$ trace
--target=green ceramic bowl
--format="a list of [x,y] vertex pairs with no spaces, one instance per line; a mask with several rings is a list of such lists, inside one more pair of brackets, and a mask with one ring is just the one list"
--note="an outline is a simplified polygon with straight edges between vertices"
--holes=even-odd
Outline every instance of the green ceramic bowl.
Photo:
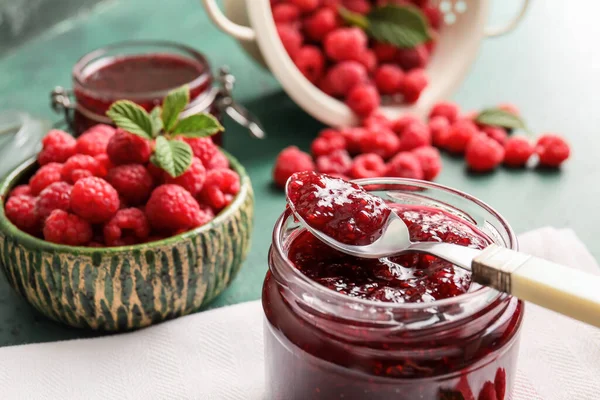
[[[232,167],[241,176],[241,190],[232,203],[208,224],[191,231],[160,241],[139,245],[108,248],[73,247],[53,244],[31,236],[19,230],[5,217],[4,208],[0,206],[0,263],[10,284],[34,307],[47,317],[74,327],[108,331],[120,331],[136,329],[197,311],[223,291],[237,274],[248,252],[253,222],[253,193],[250,180],[244,169],[235,159],[228,155]],[[17,168],[0,183],[0,199],[4,200],[12,187],[26,180],[37,169],[37,163],[32,158]]]

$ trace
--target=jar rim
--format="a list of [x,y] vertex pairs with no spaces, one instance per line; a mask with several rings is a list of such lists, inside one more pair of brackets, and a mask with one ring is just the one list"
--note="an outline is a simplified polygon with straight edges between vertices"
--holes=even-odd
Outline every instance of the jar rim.
[[[449,306],[480,297],[490,296],[492,302],[505,295],[489,287],[482,287],[474,291],[465,293],[458,296],[421,303],[401,303],[383,302],[352,297],[337,292],[315,282],[296,268],[290,261],[283,249],[281,238],[282,229],[286,220],[291,214],[291,210],[286,209],[276,221],[272,237],[273,249],[284,263],[287,269],[291,270],[295,277],[300,279],[296,283],[303,287],[337,300],[351,303],[358,306],[382,308],[392,311],[423,310],[432,308]],[[351,181],[362,186],[367,185],[390,185],[413,186],[424,188],[441,190],[461,197],[473,203],[498,219],[508,236],[509,247],[514,250],[518,249],[517,237],[507,220],[493,208],[481,200],[471,195],[451,187],[432,182],[406,178],[372,178],[360,179]]]
[[[75,85],[87,90],[93,90],[95,93],[109,97],[124,98],[133,100],[151,98],[164,98],[173,88],[145,92],[129,93],[119,92],[111,90],[91,89],[86,85],[84,71],[87,66],[105,56],[115,50],[139,47],[161,47],[167,50],[177,50],[202,65],[203,69],[200,75],[191,81],[187,83],[191,88],[199,87],[212,78],[209,62],[203,54],[191,47],[186,45],[171,41],[163,40],[129,40],[115,43],[101,47],[86,54],[79,59],[74,65],[72,71],[72,75]],[[144,54],[158,53],[158,51],[150,51]]]

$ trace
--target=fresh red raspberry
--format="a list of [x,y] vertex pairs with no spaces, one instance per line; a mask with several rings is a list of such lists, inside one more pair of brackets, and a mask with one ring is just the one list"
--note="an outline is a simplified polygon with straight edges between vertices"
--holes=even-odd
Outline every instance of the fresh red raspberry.
[[85,132],[77,139],[76,148],[76,152],[82,154],[93,156],[95,156],[106,153],[107,146],[110,139],[116,131],[111,127],[106,125],[96,125]]
[[104,238],[104,242],[109,246],[118,246],[138,244],[143,242],[148,238],[150,231],[149,223],[145,214],[140,209],[134,208],[126,208],[118,211],[115,215],[103,228]]
[[355,87],[366,81],[368,77],[365,67],[357,61],[344,61],[335,65],[327,71],[326,80],[328,78],[331,89],[336,96],[345,96]]
[[494,383],[497,400],[505,400],[506,392],[506,373],[505,369],[501,368],[498,368],[495,375]]
[[424,179],[424,173],[419,160],[414,154],[407,152],[402,153],[399,153],[391,159],[387,166],[386,176],[395,177],[417,179]]
[[413,69],[421,69],[425,67],[429,59],[429,53],[425,45],[422,44],[412,48],[399,49],[397,50],[396,61],[406,72]]
[[208,170],[212,169],[229,168],[229,161],[225,155],[220,151],[217,151],[210,160],[207,161],[205,167]]
[[200,208],[197,202],[190,193],[179,185],[166,184],[158,187],[153,191],[146,205],[145,210],[148,220],[153,228],[162,231],[174,232],[191,229],[201,225],[203,221]]
[[30,185],[19,185],[15,187],[14,187],[9,194],[9,198],[13,196],[22,195],[24,195],[33,196]]
[[183,174],[178,177],[174,178],[166,173],[165,174],[164,182],[168,184],[176,184],[183,187],[194,196],[200,193],[205,182],[207,173],[201,161],[196,157],[194,157],[190,166]]
[[477,400],[498,400],[498,398],[496,394],[494,383],[490,381],[486,381],[488,382],[485,382],[480,392]]
[[439,152],[436,148],[429,146],[420,147],[412,151],[419,161],[422,168],[424,177],[423,179],[431,181],[434,180],[441,171],[442,167],[441,157]]
[[448,136],[449,136],[451,126],[446,117],[441,116],[437,116],[430,119],[429,124],[429,128],[431,133],[433,146],[434,145],[441,148],[445,148]]
[[352,165],[352,160],[346,150],[335,150],[329,154],[320,156],[316,158],[316,167],[318,172],[329,174],[346,174],[349,170]]
[[293,58],[294,63],[300,71],[311,83],[316,84],[322,77],[324,73],[325,63],[325,59],[323,54],[319,48],[315,46],[305,46],[296,52]]
[[414,123],[421,123],[420,118],[415,115],[411,114],[405,114],[400,117],[392,122],[391,129],[400,137],[402,136],[407,127]]
[[527,162],[535,151],[533,146],[528,139],[524,137],[515,136],[507,139],[507,140],[504,144],[505,153],[504,164],[511,167],[521,167],[525,166]]
[[502,103],[497,106],[498,110],[499,109],[518,116],[519,114],[520,116],[520,111],[518,107],[516,105],[509,103]]
[[276,28],[281,42],[289,56],[293,58],[300,49],[303,43],[303,39],[301,34],[298,29],[289,24],[277,24]]
[[395,133],[389,130],[383,130],[377,133],[373,132],[370,132],[363,137],[360,145],[361,153],[374,153],[385,159],[387,159],[395,155],[398,151],[400,144],[400,140]]
[[351,28],[339,28],[334,30],[327,34],[324,40],[324,47],[326,55],[333,61],[340,61],[355,60],[359,59],[367,47],[367,43],[368,39],[366,33],[360,28],[353,27]]
[[290,176],[297,172],[307,171],[311,171],[315,170],[315,166],[310,155],[301,151],[295,146],[291,146],[282,150],[276,159],[273,172],[273,179],[277,186],[284,188],[286,183]]
[[87,244],[92,240],[93,232],[90,223],[78,216],[58,209],[53,211],[46,220],[43,231],[44,239],[50,242],[74,246],[82,246]]
[[229,169],[216,169],[208,172],[206,177],[206,181],[201,194],[201,198],[204,204],[208,205],[213,209],[219,211],[221,210],[231,203],[240,190],[240,180],[238,174]]
[[477,172],[487,172],[492,170],[502,163],[504,156],[504,148],[499,143],[483,134],[478,133],[471,139],[466,148],[465,159],[470,169]]
[[323,92],[328,95],[332,97],[336,97],[337,95],[333,89],[333,87],[329,77],[326,73],[326,75],[322,77],[320,81],[318,82],[317,87]]
[[322,0],[322,8],[329,9],[331,9],[337,12],[341,4],[341,0]]
[[416,103],[420,96],[423,90],[427,87],[428,83],[428,79],[426,74],[424,70],[420,69],[413,69],[405,75],[401,89],[401,93],[402,93],[406,102],[411,104]]
[[29,180],[29,184],[32,196],[37,196],[41,191],[52,183],[61,181],[62,179],[61,173],[63,165],[55,162],[43,165]]
[[210,138],[178,138],[189,144],[192,149],[194,156],[199,158],[202,162],[205,168],[210,169],[210,165],[213,163],[213,159],[217,153],[220,153],[219,149]]
[[442,25],[443,19],[442,13],[439,8],[439,7],[428,5],[423,7],[422,11],[427,19],[431,27],[436,30],[439,30]]
[[26,195],[16,195],[18,196],[13,196],[8,199],[5,204],[5,214],[10,221],[18,228],[23,231],[32,234],[37,233],[40,226],[40,220],[35,211],[35,206],[36,200],[34,197]]
[[447,101],[442,101],[435,104],[432,108],[429,115],[429,119],[439,116],[446,118],[450,124],[453,124],[458,118],[460,114],[460,110],[459,106],[455,103]]
[[478,128],[471,120],[459,120],[450,127],[450,130],[446,139],[445,147],[448,151],[456,153],[463,153],[471,139],[478,134]]
[[36,214],[41,221],[44,221],[50,214],[54,210],[58,209],[66,211],[69,211],[70,207],[70,201],[72,186],[65,182],[55,182],[47,187],[40,193],[35,206],[35,210]]
[[360,56],[357,60],[360,64],[364,66],[369,73],[373,73],[376,69],[378,65],[378,63],[377,58],[375,54],[372,50],[366,49]]
[[[132,206],[136,206],[144,203],[149,197],[152,191],[154,184],[154,180],[151,174],[143,165],[137,164],[125,164],[110,169],[107,175],[106,179],[116,190],[123,199],[125,203]],[[160,174],[165,173],[161,169]]]
[[387,130],[392,129],[393,124],[391,120],[387,118],[384,114],[378,112],[374,112],[366,118],[362,120],[362,126],[368,130],[372,131],[377,132],[383,129]]
[[280,3],[273,6],[272,11],[274,21],[278,24],[282,24],[291,23],[299,21],[300,15],[300,9],[293,4],[285,3]]
[[342,5],[347,9],[353,12],[361,14],[367,14],[371,9],[371,5],[368,0],[342,0]]
[[391,64],[384,64],[379,67],[375,73],[374,80],[375,84],[378,89],[380,93],[390,95],[395,94],[399,92],[402,85],[405,74],[401,68],[395,65]]
[[43,149],[39,153],[37,158],[40,165],[45,165],[52,162],[63,163],[76,152],[76,139],[64,131],[54,129],[48,132],[48,133],[42,140]]
[[107,153],[111,162],[115,165],[138,163],[143,164],[149,161],[152,150],[150,142],[143,138],[125,131],[121,129],[117,129],[116,133],[111,138],[107,147]]
[[209,205],[202,203],[199,202],[200,209],[201,211],[205,216],[208,220],[207,222],[215,218],[215,212]]
[[358,127],[351,127],[349,128],[345,128],[340,131],[342,135],[345,139],[346,145],[346,150],[351,154],[356,154],[360,153],[360,144],[364,135],[368,134],[367,129]]
[[107,154],[103,153],[104,154],[99,154],[95,156],[94,157],[98,163],[99,164],[100,172],[99,176],[105,176],[108,171],[112,168],[114,167]]
[[379,63],[387,63],[395,61],[398,53],[398,48],[393,45],[381,42],[376,42],[373,46],[373,50],[377,58]]
[[485,133],[487,136],[495,140],[499,143],[503,145],[506,141],[508,138],[508,134],[505,129],[495,126],[487,126],[487,125],[481,127],[481,132]]
[[151,163],[148,163],[146,167],[148,172],[149,172],[152,177],[155,184],[159,185],[163,183],[164,175],[164,170],[157,166]]
[[353,161],[351,168],[349,172],[351,177],[354,179],[370,178],[381,177],[385,175],[387,168],[382,157],[373,153],[368,153],[357,156]]
[[561,137],[555,134],[547,133],[539,137],[535,147],[535,151],[539,158],[540,165],[548,167],[559,167],[563,162],[569,158],[570,154],[570,148],[567,142]]
[[329,8],[324,8],[319,10],[309,17],[304,20],[304,31],[309,39],[320,42],[324,39],[326,35],[339,27],[337,11]]
[[424,123],[419,121],[411,124],[406,127],[400,137],[400,144],[399,151],[409,151],[413,149],[424,146],[430,146],[432,142],[431,134],[428,126]]
[[338,150],[346,149],[346,140],[342,133],[333,129],[325,129],[320,132],[318,137],[312,142],[311,147],[311,152],[314,157],[331,154],[333,151]]
[[309,13],[316,10],[319,6],[320,4],[320,0],[288,0],[288,2],[295,5],[304,13]]
[[102,223],[111,219],[119,209],[120,203],[118,192],[106,181],[97,177],[88,177],[78,180],[74,185],[71,192],[71,208],[74,213],[92,223]]
[[100,176],[103,171],[103,167],[94,157],[82,154],[76,154],[68,159],[63,165],[61,173],[63,180],[70,183],[74,183],[78,180],[86,177],[95,176]]
[[380,95],[374,86],[367,84],[363,84],[355,87],[349,92],[345,100],[346,105],[356,114],[363,117],[367,116],[379,108],[381,101]]

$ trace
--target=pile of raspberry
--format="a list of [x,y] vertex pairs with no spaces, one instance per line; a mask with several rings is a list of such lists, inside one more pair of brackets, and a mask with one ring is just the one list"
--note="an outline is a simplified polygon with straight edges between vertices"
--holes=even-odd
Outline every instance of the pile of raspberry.
[[43,148],[37,158],[40,166],[27,183],[14,188],[6,199],[4,207],[7,218],[20,229],[30,234],[54,243],[76,246],[100,247],[130,245],[154,241],[187,231],[209,222],[231,202],[240,189],[240,177],[229,168],[229,161],[210,138],[183,138],[193,149],[194,157],[190,168],[181,176],[173,178],[150,162],[153,146],[152,142],[120,129],[105,125],[96,125],[76,139],[63,131],[51,130],[42,141]]
[[428,63],[431,51],[435,48],[435,39],[412,48],[400,49],[389,44],[369,39],[364,31],[359,28],[346,26],[339,14],[340,7],[359,14],[366,14],[375,7],[387,4],[412,4],[420,9],[428,22],[433,38],[437,37],[436,31],[442,26],[442,13],[428,0],[271,0],[273,17],[282,43],[290,57],[306,78],[328,95],[341,99],[359,116],[366,116],[378,108],[383,98],[388,102],[398,103],[402,102],[411,104],[416,102],[429,82],[424,69]]
[[[316,171],[345,179],[354,179],[384,177],[395,177],[432,180],[441,172],[442,164],[439,149],[464,157],[469,168],[477,172],[490,172],[503,163],[509,167],[526,167],[536,158],[538,166],[549,167],[558,167],[570,156],[570,147],[562,137],[549,133],[540,135],[535,144],[526,136],[512,134],[509,130],[496,126],[482,125],[475,122],[476,112],[461,113],[459,106],[450,102],[439,102],[431,109],[427,122],[409,113],[393,121],[376,112],[362,120],[361,126],[341,129],[323,129],[312,143],[310,155],[293,146],[284,149],[276,160],[273,175],[275,183],[282,188],[293,173],[304,171]],[[509,103],[497,107],[505,111],[518,114],[518,109]]]

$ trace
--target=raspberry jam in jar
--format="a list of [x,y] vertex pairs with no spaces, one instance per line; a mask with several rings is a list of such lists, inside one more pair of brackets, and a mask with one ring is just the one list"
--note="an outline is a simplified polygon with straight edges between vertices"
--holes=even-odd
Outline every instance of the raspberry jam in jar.
[[[524,307],[518,299],[471,282],[469,273],[431,255],[411,254],[379,260],[365,260],[342,254],[320,242],[297,223],[288,209],[277,221],[269,254],[269,271],[265,279],[262,298],[265,315],[265,354],[268,399],[312,399],[493,400],[508,399],[514,382],[519,336]],[[380,197],[406,222],[413,241],[444,241],[477,248],[493,243],[516,249],[516,237],[505,220],[485,204],[466,194],[433,183],[385,178],[359,181],[371,193]]]

